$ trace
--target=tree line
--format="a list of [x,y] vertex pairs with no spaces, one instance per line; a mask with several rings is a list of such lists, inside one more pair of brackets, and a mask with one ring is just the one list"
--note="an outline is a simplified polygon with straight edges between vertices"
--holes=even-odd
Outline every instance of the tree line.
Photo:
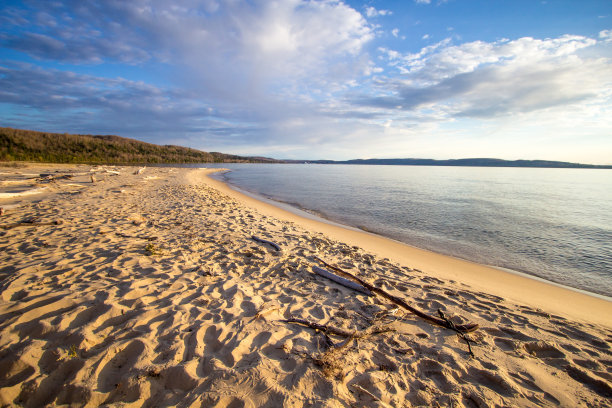
[[270,159],[245,157],[214,152],[206,152],[184,147],[172,145],[157,145],[123,137],[107,135],[103,136],[60,133],[51,133],[9,128],[0,128],[0,161],[17,161],[67,163],[109,164],[152,164],[175,163],[212,163],[235,162],[274,162]]

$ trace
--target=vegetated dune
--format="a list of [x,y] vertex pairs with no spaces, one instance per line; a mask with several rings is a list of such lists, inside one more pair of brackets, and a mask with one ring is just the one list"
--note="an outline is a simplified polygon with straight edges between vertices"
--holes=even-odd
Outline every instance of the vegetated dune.
[[0,128],[0,161],[19,161],[65,163],[116,163],[123,164],[142,163],[200,163],[223,162],[274,162],[274,160],[265,158],[252,158],[213,152],[206,152],[186,147],[171,145],[157,145],[128,138],[110,135],[79,135],[64,133],[51,133],[9,128]]

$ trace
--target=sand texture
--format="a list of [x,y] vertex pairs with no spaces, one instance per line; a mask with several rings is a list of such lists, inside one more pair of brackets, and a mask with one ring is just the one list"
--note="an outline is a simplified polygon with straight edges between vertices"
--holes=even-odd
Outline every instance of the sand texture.
[[[220,191],[200,170],[155,168],[111,167],[30,165],[20,168],[0,168],[2,214],[0,222],[0,406],[63,406],[300,407],[397,407],[436,406],[453,407],[612,406],[612,321],[579,319],[552,306],[549,310],[514,300],[475,286],[385,258],[358,245],[353,245],[249,206],[249,200]],[[469,357],[466,342],[450,329],[433,325],[379,297],[372,297],[341,286],[313,272],[313,266],[323,267],[316,257],[354,274],[433,316],[440,310],[456,324],[475,322],[481,327],[468,335],[475,357]],[[285,321],[293,316],[358,334],[379,329],[389,330],[350,340]],[[73,174],[71,179],[35,180],[40,173]],[[568,291],[550,286],[549,298],[564,298]],[[602,300],[594,314],[605,315],[611,303]],[[253,235],[277,244],[281,250],[252,239]],[[34,195],[9,195],[40,188]]]

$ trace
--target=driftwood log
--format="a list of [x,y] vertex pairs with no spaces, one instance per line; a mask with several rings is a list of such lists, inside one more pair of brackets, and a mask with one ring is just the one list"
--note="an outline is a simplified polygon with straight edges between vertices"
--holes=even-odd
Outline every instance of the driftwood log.
[[448,319],[444,319],[427,314],[410,305],[402,299],[396,296],[392,295],[381,289],[363,280],[352,274],[326,262],[318,257],[314,258],[330,269],[341,275],[353,280],[368,289],[372,292],[381,296],[421,318],[433,324],[453,330],[460,334],[463,334],[471,332],[477,329],[480,325],[472,323],[463,325],[458,325],[452,324]]
[[158,239],[159,238],[155,236],[139,235],[131,235],[120,232],[116,232],[115,234],[120,237],[127,238],[132,238],[141,239],[149,241],[154,241]]
[[467,337],[466,333],[460,331],[453,322],[446,318],[445,314],[443,313],[441,309],[438,309],[438,313],[441,318],[445,321],[447,322],[448,327],[457,332],[459,337],[461,337],[466,343],[468,347],[468,351],[471,357],[475,357],[471,347],[471,341],[469,337]]
[[41,226],[56,225],[60,225],[64,222],[61,220],[55,220],[57,221],[47,222],[28,222],[26,221],[17,223],[1,225],[0,226],[1,229],[7,230],[18,227],[25,226]]
[[264,239],[258,237],[253,235],[252,238],[254,241],[265,244],[269,245],[279,252],[281,251],[281,247],[275,243],[271,241]]
[[341,337],[360,338],[376,334],[394,331],[394,329],[387,327],[377,327],[363,331],[351,331],[339,328],[333,326],[325,325],[310,321],[305,319],[295,318],[293,317],[282,321],[286,323],[293,323],[305,326],[324,333]]
[[359,292],[368,296],[372,296],[373,294],[371,291],[362,285],[355,282],[339,276],[317,266],[313,266],[313,271],[317,274],[333,281],[341,285]]
[[52,182],[56,180],[72,179],[74,175],[70,174],[66,174],[60,175],[45,173],[41,173],[37,179],[37,181],[42,182]]

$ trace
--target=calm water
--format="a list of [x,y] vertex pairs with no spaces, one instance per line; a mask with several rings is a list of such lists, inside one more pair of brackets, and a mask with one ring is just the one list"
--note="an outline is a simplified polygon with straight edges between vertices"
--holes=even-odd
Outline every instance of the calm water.
[[282,165],[232,164],[223,166],[233,170],[220,176],[226,181],[242,189],[310,211],[332,220],[371,231],[415,246],[482,263],[523,272],[559,283],[612,297],[612,170],[388,166],[326,165]]

